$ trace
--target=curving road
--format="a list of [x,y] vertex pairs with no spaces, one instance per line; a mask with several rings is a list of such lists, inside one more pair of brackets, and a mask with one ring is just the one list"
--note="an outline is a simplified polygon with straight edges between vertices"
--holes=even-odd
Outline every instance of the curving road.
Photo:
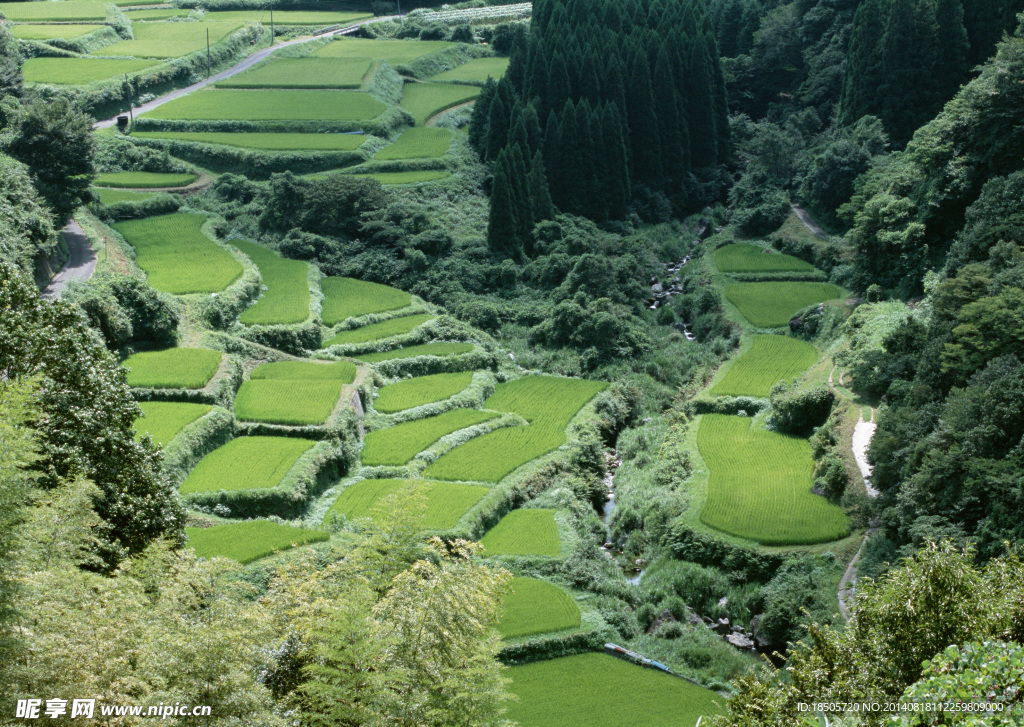
[[[280,49],[326,37],[351,34],[361,26],[396,18],[396,14],[368,19],[340,29],[319,35],[299,38],[257,51],[239,63],[204,80],[183,88],[168,93],[133,109],[133,114],[137,116],[154,109],[168,102],[202,89],[209,85],[233,76],[249,69]],[[93,125],[94,129],[110,128],[116,124],[117,116],[97,122]],[[128,112],[124,112],[118,115],[123,115]]]
[[62,292],[67,283],[74,280],[88,280],[94,273],[97,262],[97,255],[84,232],[76,221],[72,220],[67,223],[61,233],[69,249],[69,259],[42,291],[40,295],[44,299],[55,299],[60,298]]

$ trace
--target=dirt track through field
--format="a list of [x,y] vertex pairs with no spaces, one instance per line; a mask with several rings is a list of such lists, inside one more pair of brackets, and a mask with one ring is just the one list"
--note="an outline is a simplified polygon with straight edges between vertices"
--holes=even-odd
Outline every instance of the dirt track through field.
[[73,280],[88,280],[94,273],[97,262],[97,255],[84,232],[76,221],[71,220],[62,231],[62,235],[69,249],[69,257],[67,261],[40,294],[43,299],[59,299],[66,284]]

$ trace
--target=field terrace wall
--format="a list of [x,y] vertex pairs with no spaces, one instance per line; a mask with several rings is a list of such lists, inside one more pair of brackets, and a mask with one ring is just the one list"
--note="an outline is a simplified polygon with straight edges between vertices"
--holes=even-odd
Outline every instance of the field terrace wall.
[[132,397],[137,401],[174,401],[209,404],[231,408],[235,396],[242,383],[244,376],[242,363],[236,356],[225,355],[217,372],[207,385],[200,389],[166,388],[131,388]]
[[319,286],[320,274],[318,267],[311,264],[307,266],[307,280],[310,296],[310,312],[306,321],[293,324],[244,324],[237,322],[229,329],[232,334],[261,345],[296,355],[302,355],[318,350],[322,342],[322,325],[321,318],[323,295]]

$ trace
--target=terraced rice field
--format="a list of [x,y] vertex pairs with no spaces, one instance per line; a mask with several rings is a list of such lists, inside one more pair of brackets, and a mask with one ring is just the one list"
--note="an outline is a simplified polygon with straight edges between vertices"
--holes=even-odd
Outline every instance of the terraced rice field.
[[348,151],[355,150],[365,142],[368,137],[362,134],[340,133],[244,133],[219,132],[134,132],[133,136],[142,138],[176,140],[272,151]]
[[353,177],[374,179],[384,186],[427,183],[441,180],[450,176],[450,172],[438,170],[410,170],[398,172],[381,172],[373,173],[351,174]]
[[267,379],[282,380],[297,380],[314,381],[323,380],[340,381],[344,384],[352,383],[356,374],[356,368],[353,363],[346,361],[340,361],[332,363],[319,363],[311,361],[283,361],[263,364],[257,367],[250,375],[250,379],[255,380]]
[[411,294],[395,288],[377,283],[339,277],[326,277],[321,280],[321,287],[324,297],[322,308],[322,317],[324,325],[331,327],[351,317],[357,317],[373,313],[381,313],[406,307],[411,304]]
[[194,548],[197,556],[205,558],[224,557],[246,564],[278,552],[309,543],[326,541],[329,537],[326,532],[295,527],[269,521],[255,520],[218,525],[207,528],[186,528],[188,546]]
[[381,430],[366,433],[361,459],[365,466],[405,465],[418,454],[426,449],[445,436],[462,429],[479,424],[497,416],[496,412],[490,412],[462,408],[449,411],[440,415],[403,423]]
[[302,261],[290,260],[263,246],[244,240],[229,240],[230,244],[248,256],[260,271],[262,283],[265,288],[257,302],[242,313],[239,319],[245,325],[297,324],[304,321],[310,316],[310,294],[307,280],[308,264]]
[[480,87],[459,84],[425,83],[414,82],[404,84],[403,97],[400,105],[412,114],[418,125],[422,125],[432,116],[446,109],[474,99],[480,94]]
[[742,315],[755,326],[767,328],[783,327],[798,312],[809,305],[842,298],[847,292],[833,284],[813,282],[786,282],[773,282],[737,283],[726,285],[723,292],[726,298],[737,307]]
[[729,534],[769,545],[793,545],[825,542],[841,538],[849,533],[850,523],[843,511],[824,498],[811,492],[813,466],[810,446],[807,440],[762,429],[749,418],[711,414],[702,416],[697,434],[697,447],[709,470],[707,498],[699,517],[705,524]]
[[[16,39],[31,40],[70,39],[79,37],[102,29],[104,25],[90,24],[56,25],[50,24],[22,24],[7,26],[10,32]],[[28,78],[27,72],[25,80],[36,80]]]
[[538,579],[522,577],[516,577],[512,579],[509,593],[504,597],[503,610],[497,628],[503,639],[511,639],[578,628],[581,622],[580,610],[575,602],[567,592],[555,585]]
[[316,425],[325,423],[338,403],[344,383],[340,380],[293,380],[272,378],[274,379],[251,379],[243,383],[237,394],[235,402],[235,412],[238,420],[285,425]]
[[561,543],[554,517],[554,510],[542,509],[523,509],[512,511],[503,517],[480,541],[484,548],[483,555],[487,557],[501,555],[524,555],[559,556],[561,548]]
[[0,11],[10,22],[82,21],[96,20],[101,21],[107,19],[104,4],[87,0],[66,0],[62,2],[14,2],[0,3]]
[[324,348],[335,345],[354,344],[379,340],[408,333],[422,324],[435,318],[432,314],[417,314],[390,319],[382,322],[340,332],[323,344]]
[[418,356],[435,356],[442,357],[467,353],[473,350],[473,343],[459,343],[437,342],[395,349],[388,351],[363,354],[359,354],[354,358],[369,363],[374,363],[391,360],[410,358]]
[[132,10],[125,11],[125,13],[132,21],[141,20],[146,20],[155,21],[178,17],[184,17],[189,15],[189,10],[185,9],[167,8],[150,8],[152,9]]
[[207,89],[171,101],[149,112],[145,116],[159,119],[178,120],[302,121],[360,121],[374,119],[386,109],[385,105],[368,94],[348,91],[279,89],[269,90]]
[[711,395],[724,396],[743,396],[766,397],[779,380],[790,382],[813,365],[818,359],[818,350],[811,343],[779,335],[755,335],[749,349],[737,358],[723,377],[710,390]]
[[[312,26],[325,27],[335,25],[347,25],[373,16],[369,13],[351,12],[318,11],[275,10],[273,20],[275,25]],[[242,23],[247,22],[259,22],[269,27],[270,23],[270,13],[265,10],[230,10],[209,12],[204,19],[209,21]]]
[[385,413],[390,413],[404,410],[447,399],[465,389],[472,381],[473,372],[456,372],[416,377],[382,387],[373,405],[376,410]]
[[815,270],[813,265],[793,256],[780,253],[770,252],[766,253],[762,246],[745,243],[738,243],[724,246],[715,251],[714,256],[716,266],[722,273],[788,272],[811,272]]
[[215,375],[221,363],[223,356],[222,352],[198,348],[172,348],[159,351],[151,351],[136,353],[125,360],[122,365],[128,369],[128,384],[135,388],[169,388],[200,389],[206,386]]
[[122,202],[141,202],[156,196],[157,192],[137,192],[108,188],[94,188],[92,191],[98,196],[101,204],[106,205],[110,205]]
[[426,506],[421,523],[423,530],[444,530],[454,527],[458,520],[486,494],[487,488],[477,486],[416,480],[376,479],[358,481],[345,489],[333,504],[325,517],[325,522],[329,522],[333,514],[340,514],[349,519],[372,518],[380,514],[387,498],[400,490],[414,489],[419,490],[426,500]]
[[518,414],[531,423],[527,426],[505,427],[469,441],[444,455],[427,467],[424,474],[434,479],[497,482],[517,468],[560,447],[566,440],[565,430],[571,420],[585,404],[606,387],[607,383],[547,376],[528,376],[498,385],[495,392],[485,403],[484,408]]
[[381,60],[393,66],[402,65],[423,56],[452,46],[454,44],[443,41],[390,40],[339,38],[314,52],[314,56],[336,58],[368,58]]
[[139,439],[146,434],[150,435],[154,443],[159,446],[163,446],[170,442],[180,431],[193,422],[212,411],[213,407],[208,405],[191,403],[151,401],[139,403],[143,414],[134,424]]
[[193,183],[198,179],[197,175],[189,173],[120,172],[115,173],[99,173],[93,183],[99,187],[128,188],[132,189],[147,188],[170,188],[183,187]]
[[489,76],[496,81],[501,79],[506,72],[509,64],[509,58],[495,57],[473,59],[457,67],[434,76],[431,80],[446,82],[457,82],[483,85]]
[[723,699],[713,692],[674,676],[638,666],[606,654],[586,653],[509,668],[508,673],[512,680],[510,690],[519,699],[509,703],[507,718],[531,727],[586,727],[619,725],[633,727],[695,727],[699,718],[704,717],[702,724],[709,725],[709,716],[721,714]]
[[355,89],[360,88],[373,62],[369,59],[331,58],[321,58],[313,57],[276,59],[259,65],[251,70],[217,83],[217,88],[240,88],[245,89],[268,88],[322,88]]
[[242,27],[242,23],[174,22],[163,23],[153,22],[133,24],[134,39],[121,41],[97,50],[92,54],[106,57],[121,56],[139,58],[167,59],[182,56],[206,48],[208,30],[210,44],[218,42]]
[[233,440],[204,457],[187,477],[180,490],[182,494],[205,492],[234,491],[271,488],[278,485],[300,456],[316,444],[311,440],[289,437],[242,437]]
[[198,214],[175,213],[138,220],[129,220],[112,225],[137,251],[137,263],[147,274],[149,284],[155,289],[172,294],[211,293],[223,290],[241,276],[244,270],[242,264],[229,253],[206,236],[201,229],[206,217]]
[[414,127],[404,131],[395,143],[383,148],[375,154],[374,159],[381,160],[435,158],[443,156],[448,151],[452,139],[450,130],[443,128],[436,128]]

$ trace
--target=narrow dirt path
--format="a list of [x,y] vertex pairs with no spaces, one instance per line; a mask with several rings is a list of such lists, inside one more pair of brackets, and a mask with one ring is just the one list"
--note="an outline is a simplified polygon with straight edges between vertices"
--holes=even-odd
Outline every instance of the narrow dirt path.
[[441,110],[433,114],[424,122],[424,126],[431,127],[435,127],[439,119],[442,115],[454,110],[473,105],[477,99],[474,99],[451,106]]
[[856,565],[860,557],[867,539],[875,532],[876,528],[869,528],[866,533],[856,554],[850,562],[839,583],[838,590],[838,600],[840,611],[844,621],[849,621],[850,615],[849,610],[850,602],[855,595],[856,583]]
[[791,203],[791,207],[806,227],[817,237],[821,239],[829,239],[829,235],[812,219],[808,212],[799,205],[795,203]]
[[[326,37],[351,34],[364,25],[392,19],[398,16],[391,15],[367,19],[341,29],[320,35],[297,38],[256,52],[249,56],[239,63],[204,80],[186,87],[165,94],[132,110],[136,116],[152,110],[168,102],[202,89],[217,82],[231,77],[249,69],[280,49]],[[110,128],[116,124],[117,116],[99,121],[92,125],[94,129]]]
[[69,259],[40,294],[43,299],[59,299],[66,284],[73,280],[88,280],[95,271],[97,260],[96,254],[83,230],[76,221],[72,220],[64,227],[61,233],[69,249]]
[[873,487],[870,480],[872,473],[872,467],[868,460],[867,453],[877,425],[872,421],[865,421],[862,414],[855,427],[852,439],[852,447],[855,459],[863,477],[865,489],[871,498],[877,498],[880,494],[878,490]]

